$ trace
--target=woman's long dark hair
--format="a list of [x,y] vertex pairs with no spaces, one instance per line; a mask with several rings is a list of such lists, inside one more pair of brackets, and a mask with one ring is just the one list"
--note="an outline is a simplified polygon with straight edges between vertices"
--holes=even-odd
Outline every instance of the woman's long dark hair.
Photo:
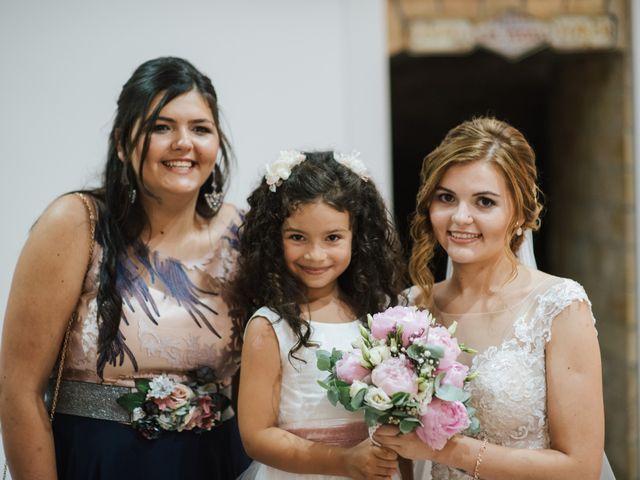
[[[142,173],[151,138],[151,131],[162,108],[175,98],[193,90],[201,94],[210,107],[220,140],[220,157],[211,175],[200,189],[196,206],[197,214],[209,219],[217,213],[210,208],[205,199],[205,193],[211,193],[214,175],[217,193],[223,193],[228,175],[231,151],[227,140],[220,127],[217,96],[210,79],[184,59],[172,57],[162,57],[145,62],[137,68],[123,87],[117,103],[117,112],[109,138],[108,152],[102,187],[88,192],[95,198],[98,211],[96,239],[103,249],[103,255],[99,273],[99,283],[97,297],[99,331],[97,371],[101,377],[106,364],[122,364],[127,351],[119,330],[122,313],[122,298],[117,287],[119,262],[139,238],[148,221],[147,215],[140,201],[130,203],[132,188],[146,189]],[[131,155],[142,138],[142,147],[138,177],[131,166]],[[118,155],[118,150],[123,156],[122,161]]]
[[266,306],[279,314],[296,334],[298,341],[289,353],[290,357],[302,346],[308,347],[310,334],[308,323],[302,320],[300,305],[307,303],[304,287],[291,274],[286,267],[283,256],[282,227],[284,221],[300,205],[321,201],[340,211],[349,213],[352,232],[352,257],[348,268],[338,279],[339,286],[356,316],[363,317],[368,313],[374,313],[392,305],[397,305],[404,278],[404,262],[396,232],[382,198],[371,180],[365,181],[351,170],[334,160],[332,152],[306,152],[306,160],[292,169],[290,177],[272,192],[264,179],[248,199],[250,209],[240,230],[240,255],[236,275],[230,286],[231,290],[229,299],[231,315],[244,324],[259,307]]

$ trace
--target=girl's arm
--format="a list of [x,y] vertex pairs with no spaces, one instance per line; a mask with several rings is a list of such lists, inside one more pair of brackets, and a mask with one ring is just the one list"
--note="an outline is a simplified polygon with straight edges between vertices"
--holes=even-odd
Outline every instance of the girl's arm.
[[372,445],[368,439],[355,447],[347,448],[333,446],[306,440],[277,427],[280,395],[281,369],[278,340],[268,319],[257,317],[247,326],[242,353],[238,418],[242,440],[248,455],[258,461],[278,469],[294,473],[318,474],[346,476],[357,479],[380,478],[389,478],[397,469],[396,453]]
[[599,480],[603,456],[604,440],[604,420],[601,377],[600,352],[590,310],[586,302],[575,302],[555,318],[552,329],[552,337],[546,348],[547,411],[551,448],[535,450],[511,448],[489,444],[483,445],[481,441],[460,435],[453,437],[441,451],[432,451],[414,435],[397,436],[397,428],[381,427],[376,434],[376,439],[399,454],[414,459],[423,458],[464,470],[473,474],[480,453],[481,459],[478,470],[480,478],[488,480],[504,480],[516,478],[526,480]]
[[44,480],[57,478],[53,441],[49,416],[42,399],[48,379],[58,355],[68,322],[78,300],[87,266],[90,247],[90,229],[87,211],[81,200],[72,194],[57,200],[45,211],[33,228],[18,260],[12,283],[5,316],[0,357],[0,417],[5,452],[13,480]]

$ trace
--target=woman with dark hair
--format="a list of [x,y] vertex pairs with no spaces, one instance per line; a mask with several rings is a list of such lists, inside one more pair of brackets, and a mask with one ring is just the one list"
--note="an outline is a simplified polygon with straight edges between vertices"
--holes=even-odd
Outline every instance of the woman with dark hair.
[[[229,146],[220,126],[217,96],[210,79],[182,58],[162,57],[141,64],[123,87],[109,141],[108,157],[101,188],[65,195],[53,201],[35,224],[16,267],[5,318],[0,361],[0,415],[8,464],[14,479],[170,479],[235,478],[249,461],[242,449],[229,400],[232,380],[240,362],[240,326],[230,318],[223,296],[226,280],[235,266],[240,215],[236,208],[222,202],[229,164]],[[55,413],[51,425],[43,397],[50,378]]]

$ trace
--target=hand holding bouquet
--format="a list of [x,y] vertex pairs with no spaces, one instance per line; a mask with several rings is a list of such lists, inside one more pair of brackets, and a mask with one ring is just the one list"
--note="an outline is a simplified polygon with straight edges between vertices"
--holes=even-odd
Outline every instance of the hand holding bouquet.
[[464,383],[473,379],[468,374],[468,368],[456,360],[462,351],[475,353],[454,339],[455,324],[448,329],[437,325],[429,312],[418,308],[397,306],[368,317],[368,328],[360,327],[361,336],[353,344],[354,350],[349,352],[321,350],[317,352],[317,365],[320,370],[329,372],[329,376],[319,384],[327,390],[328,399],[334,406],[340,403],[349,411],[364,410],[366,423],[371,427],[382,424],[396,424],[402,433],[416,432],[420,439],[433,449],[442,449],[450,437],[464,430],[475,432],[480,428],[472,407],[466,405],[471,395],[463,390]]

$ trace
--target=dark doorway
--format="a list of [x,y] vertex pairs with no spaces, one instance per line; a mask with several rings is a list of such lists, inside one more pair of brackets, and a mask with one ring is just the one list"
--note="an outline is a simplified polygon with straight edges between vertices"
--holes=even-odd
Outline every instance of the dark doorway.
[[[408,222],[414,210],[422,160],[442,139],[448,130],[473,116],[492,115],[513,125],[525,135],[536,153],[540,186],[545,196],[541,230],[533,237],[539,269],[552,274],[574,279],[583,285],[591,300],[598,328],[602,356],[606,415],[606,450],[618,478],[627,478],[628,467],[634,461],[629,454],[628,439],[635,420],[628,407],[635,383],[628,383],[628,372],[619,366],[628,364],[625,347],[629,333],[628,312],[633,311],[633,293],[629,295],[629,280],[634,258],[629,253],[629,232],[633,231],[634,197],[629,122],[628,66],[622,51],[606,51],[565,54],[546,49],[515,63],[484,50],[466,56],[448,57],[397,55],[390,59],[393,160],[394,212],[405,245],[409,252]],[[444,277],[446,256],[440,255],[434,262],[436,281]]]
[[[408,223],[415,206],[415,199],[420,180],[419,173],[422,160],[442,139],[449,129],[474,116],[489,115],[508,122],[522,131],[536,152],[541,184],[541,188],[545,191],[545,164],[548,150],[546,128],[553,67],[557,55],[550,51],[541,52],[517,63],[510,62],[492,53],[480,51],[468,56],[444,57],[416,57],[403,54],[391,57],[391,82],[394,202],[396,219],[405,245],[409,251]],[[537,259],[543,270],[546,264],[543,236],[543,229],[535,237]],[[443,261],[441,255],[436,261],[438,276],[442,277]]]

